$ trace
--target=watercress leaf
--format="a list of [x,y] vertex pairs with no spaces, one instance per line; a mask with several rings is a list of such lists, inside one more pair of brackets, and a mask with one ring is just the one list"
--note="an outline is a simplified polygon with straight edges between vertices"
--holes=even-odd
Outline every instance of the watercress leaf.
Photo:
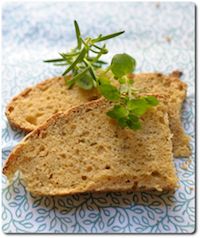
[[126,117],[128,115],[128,111],[127,110],[124,106],[120,105],[115,105],[111,110],[107,112],[107,115],[111,117],[111,118],[118,119]]
[[135,115],[140,116],[144,114],[149,108],[150,106],[148,102],[143,98],[138,98],[140,99],[132,99],[127,102],[127,107],[130,111],[134,112]]
[[101,84],[100,86],[99,84],[99,89],[102,95],[109,100],[114,101],[115,101],[119,100],[120,96],[120,93],[117,88],[113,86],[110,84]]
[[123,78],[120,78],[118,79],[120,84],[125,84],[126,83],[126,79],[122,77]]
[[139,121],[139,117],[131,113],[129,113],[128,118],[133,122],[138,122]]
[[130,78],[128,80],[128,84],[131,85],[134,83],[134,80]]
[[159,103],[158,99],[154,96],[146,96],[145,99],[148,103],[149,104],[153,106],[155,106],[159,104]]
[[137,130],[141,128],[141,124],[139,120],[135,120],[135,117],[133,120],[132,115],[129,115],[129,118],[127,120],[127,125],[130,129]]
[[117,54],[112,58],[111,65],[111,70],[116,77],[121,77],[125,75],[133,72],[135,68],[136,64],[136,62],[134,58],[133,58],[129,55],[125,53],[121,54]]
[[110,85],[111,84],[110,79],[107,77],[100,76],[98,79],[99,84],[102,85],[100,84],[105,85],[105,84]]
[[122,128],[128,127],[127,122],[127,118],[125,117],[121,118],[120,117],[117,121]]

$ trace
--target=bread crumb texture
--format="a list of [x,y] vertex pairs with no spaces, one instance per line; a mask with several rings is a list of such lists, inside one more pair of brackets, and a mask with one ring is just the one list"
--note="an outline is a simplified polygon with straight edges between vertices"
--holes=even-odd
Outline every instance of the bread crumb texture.
[[11,153],[3,169],[4,174],[11,180],[16,171],[20,171],[28,190],[34,194],[43,195],[61,195],[79,193],[85,192],[122,191],[173,190],[177,187],[177,178],[173,160],[171,134],[168,123],[168,114],[164,105],[160,105],[150,110],[144,115],[141,130],[135,131],[120,128],[106,113],[112,105],[103,99],[101,99],[80,106],[72,109],[65,113],[57,113],[46,122],[28,135],[24,139]]
[[[7,106],[6,113],[8,119],[12,126],[23,130],[27,132],[31,131],[44,122],[55,113],[67,111],[68,109],[86,102],[99,98],[98,93],[94,90],[85,91],[75,86],[72,90],[68,90],[63,77],[56,77],[45,81],[31,88],[25,90],[20,94],[14,98],[12,100]],[[172,140],[173,144],[173,152],[175,157],[188,157],[191,153],[189,146],[189,137],[184,132],[182,126],[180,117],[182,104],[186,96],[187,85],[180,80],[179,78],[181,74],[179,71],[174,71],[173,73],[167,76],[157,73],[145,73],[133,75],[134,83],[134,87],[135,87],[143,92],[157,93],[162,94],[168,92],[169,96],[166,101],[169,105],[169,118],[170,126],[173,136]]]

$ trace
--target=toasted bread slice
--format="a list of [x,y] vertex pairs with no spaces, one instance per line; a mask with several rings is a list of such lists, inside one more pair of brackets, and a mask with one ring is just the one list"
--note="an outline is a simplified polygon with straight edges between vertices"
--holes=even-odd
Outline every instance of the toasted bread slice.
[[173,136],[172,140],[173,146],[173,152],[175,157],[186,157],[190,156],[191,152],[189,145],[190,137],[186,135],[182,126],[181,119],[181,111],[183,102],[186,96],[187,85],[178,78],[182,75],[179,71],[175,71],[168,76],[158,73],[145,73],[133,75],[134,87],[145,92],[154,93],[166,93],[169,95],[166,99],[166,103],[168,104],[168,109],[170,129],[171,129]]
[[120,128],[117,123],[107,116],[106,113],[113,104],[102,99],[100,99],[71,109],[67,112],[55,114],[42,125],[26,136],[20,144],[11,153],[4,167],[3,172],[10,180],[19,169],[29,191],[35,194],[44,195],[62,195],[86,192],[121,191],[173,190],[177,187],[177,178],[173,162],[171,135],[168,122],[168,114],[165,106],[161,103],[144,114],[142,124],[142,129],[137,131]]
[[[12,99],[12,101],[7,105],[6,114],[8,119],[12,126],[23,130],[29,132],[35,129],[39,125],[44,122],[55,113],[59,111],[65,111],[72,107],[77,106],[85,102],[99,98],[97,91],[93,90],[87,91],[82,90],[75,86],[72,90],[68,90],[63,77],[57,77],[45,81],[31,88],[26,89],[20,94]],[[173,151],[175,157],[182,156],[186,157],[190,155],[189,142],[189,137],[185,134],[181,124],[181,120],[180,117],[182,104],[185,98],[186,94],[187,85],[179,79],[180,74],[174,71],[171,75],[167,76],[157,73],[145,73],[133,75],[135,81],[134,86],[143,91],[145,89],[146,92],[154,92],[162,94],[167,92],[170,94],[166,102],[170,104],[169,111],[170,128],[171,128],[173,135]]]

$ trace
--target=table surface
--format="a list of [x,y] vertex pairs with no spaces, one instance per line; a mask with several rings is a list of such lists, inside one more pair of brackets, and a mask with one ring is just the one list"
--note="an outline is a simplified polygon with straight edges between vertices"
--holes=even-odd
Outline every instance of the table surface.
[[25,88],[50,77],[60,74],[63,69],[42,63],[44,59],[57,57],[57,52],[68,49],[75,44],[75,38],[73,26],[73,19],[77,20],[84,35],[94,36],[100,33],[107,34],[121,30],[127,31],[124,35],[108,42],[110,53],[104,58],[109,61],[114,53],[126,52],[134,56],[137,61],[137,72],[158,72],[169,73],[177,68],[184,73],[182,79],[189,85],[187,97],[183,107],[182,119],[185,130],[191,137],[191,145],[192,151],[191,162],[187,170],[180,168],[185,159],[174,159],[180,183],[180,187],[175,193],[165,192],[161,194],[144,192],[138,193],[118,193],[86,194],[61,197],[42,197],[34,196],[26,191],[21,180],[16,178],[12,185],[7,185],[6,177],[3,177],[2,210],[2,228],[5,233],[11,233],[15,232],[76,233],[106,232],[113,233],[123,232],[130,233],[192,233],[195,229],[195,143],[194,139],[195,105],[195,47],[194,40],[195,36],[194,25],[195,7],[193,3],[93,3],[46,3],[4,3],[2,23],[3,28],[2,67],[2,148],[3,161],[5,161],[12,148],[23,136],[22,132],[11,129],[4,114],[5,107],[11,98]]

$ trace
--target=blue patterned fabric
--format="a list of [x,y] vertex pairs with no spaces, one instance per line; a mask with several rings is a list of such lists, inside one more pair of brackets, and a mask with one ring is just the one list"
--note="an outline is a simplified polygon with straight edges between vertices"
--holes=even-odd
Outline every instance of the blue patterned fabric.
[[4,114],[6,105],[12,97],[28,86],[33,85],[45,79],[62,73],[63,69],[44,64],[41,60],[57,57],[57,53],[69,48],[75,44],[75,38],[72,20],[76,19],[79,23],[83,34],[94,36],[100,33],[106,34],[125,29],[125,34],[108,42],[110,53],[104,59],[109,61],[112,54],[126,52],[137,58],[137,72],[157,71],[168,73],[175,69],[183,71],[183,81],[189,85],[187,98],[183,108],[182,120],[185,129],[191,137],[191,145],[192,151],[191,162],[187,170],[180,168],[185,159],[176,159],[175,163],[181,187],[173,194],[168,192],[161,193],[133,193],[127,192],[121,193],[86,194],[61,197],[37,197],[27,192],[21,180],[16,177],[13,184],[8,186],[5,176],[3,177],[2,206],[2,228],[5,233],[14,232],[24,233],[29,232],[62,233],[101,233],[105,232],[112,233],[192,233],[195,229],[195,147],[194,138],[195,134],[194,127],[195,113],[194,56],[195,52],[194,37],[194,3],[90,3],[47,3],[12,3],[3,6],[3,19],[2,92],[3,103],[2,128],[3,163],[5,161],[12,148],[24,135],[18,131],[11,129]]

